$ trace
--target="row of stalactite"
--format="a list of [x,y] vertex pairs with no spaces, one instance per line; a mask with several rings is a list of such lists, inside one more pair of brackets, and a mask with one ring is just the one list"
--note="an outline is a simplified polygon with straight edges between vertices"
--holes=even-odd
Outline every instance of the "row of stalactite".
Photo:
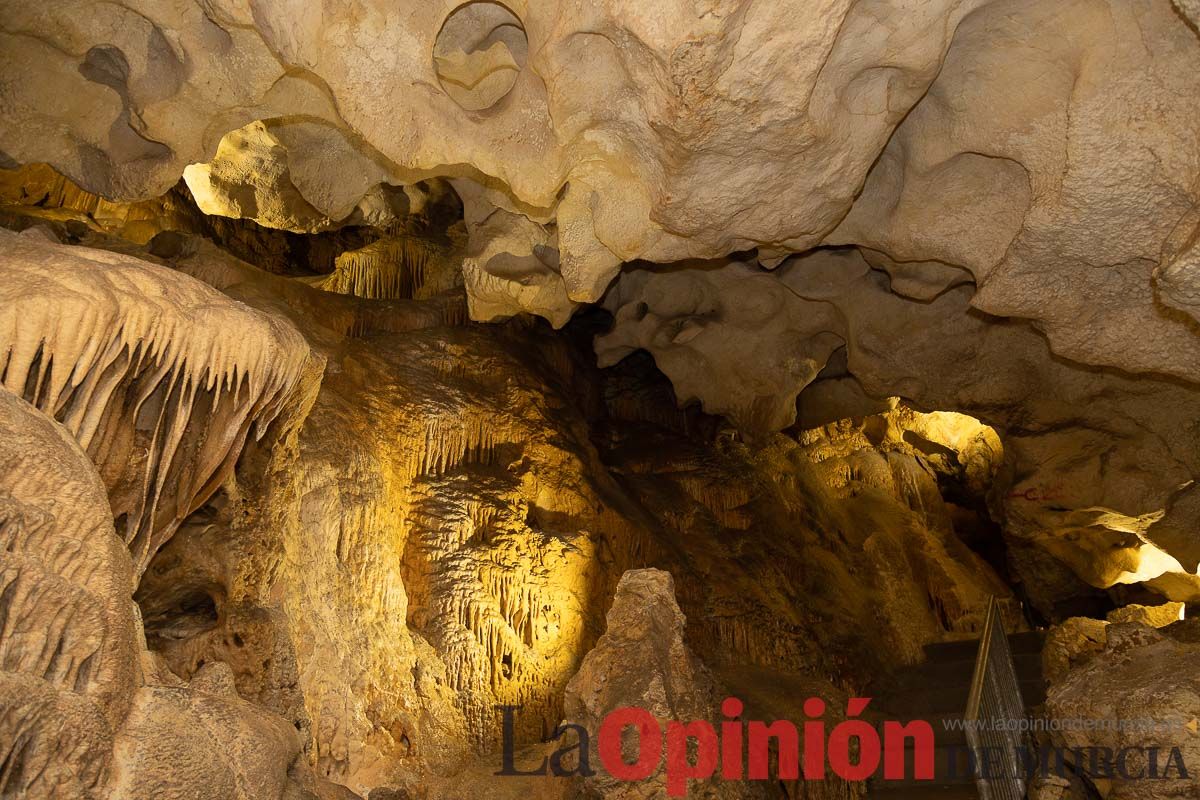
[[419,475],[441,475],[463,464],[475,464],[492,465],[497,446],[509,440],[501,436],[483,415],[465,420],[458,418],[433,418],[426,428],[423,442],[410,468],[412,477]]
[[309,352],[296,331],[269,324],[199,283],[176,294],[181,275],[147,265],[62,263],[40,249],[18,257],[0,297],[0,383],[64,425],[98,467],[109,487],[114,516],[125,519],[124,536],[139,572],[187,513],[207,497],[231,467],[253,425],[260,434],[277,415],[301,373]]
[[717,617],[709,623],[721,652],[744,663],[762,666],[784,668],[796,668],[796,654],[784,647],[784,640],[769,626],[764,626],[761,622],[745,616]]
[[753,523],[753,515],[743,507],[753,499],[753,493],[746,487],[738,483],[713,479],[707,476],[683,474],[676,477],[676,481],[693,500],[707,508],[724,527],[739,530],[749,529]]
[[413,299],[425,284],[429,263],[441,252],[436,246],[424,240],[407,236],[381,239],[358,249],[344,252],[336,258],[333,271],[322,285],[325,290],[370,299]]
[[521,638],[526,647],[533,648],[536,643],[536,628],[540,610],[543,604],[538,587],[532,586],[526,581],[524,572],[517,574],[511,569],[493,564],[484,564],[480,576],[486,592],[497,600],[500,614],[511,630]]

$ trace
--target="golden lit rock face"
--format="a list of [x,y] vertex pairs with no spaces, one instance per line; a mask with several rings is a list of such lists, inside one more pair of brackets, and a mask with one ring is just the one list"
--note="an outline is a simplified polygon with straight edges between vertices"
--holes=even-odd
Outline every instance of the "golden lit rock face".
[[229,134],[222,139],[212,164],[193,164],[184,169],[183,177],[202,211],[206,214],[251,219],[267,226],[301,232],[314,232],[331,226],[335,223],[308,203],[292,183],[288,162],[288,151],[281,141],[273,135],[264,123],[257,122]]
[[[678,581],[679,602],[688,618],[690,639],[725,678],[738,686],[738,676],[757,667],[788,671],[819,662],[827,675],[869,675],[883,652],[896,661],[920,661],[922,644],[949,631],[965,634],[979,628],[988,591],[1007,596],[1001,580],[954,532],[960,511],[941,500],[938,480],[975,481],[987,488],[1001,457],[994,433],[970,419],[951,424],[898,408],[884,415],[812,429],[795,438],[779,435],[753,448],[731,442],[708,448],[691,445],[685,436],[643,432],[634,426],[616,445],[617,468],[664,528],[666,539],[687,543],[678,554],[665,556],[673,574],[698,578]],[[871,631],[867,648],[854,632]],[[807,639],[800,631],[822,631]],[[1015,604],[1008,609],[1018,626]]]
[[[499,736],[496,704],[525,705],[522,740],[534,740],[561,717],[561,691],[594,637],[608,591],[638,536],[632,522],[605,507],[601,491],[613,491],[597,470],[582,429],[563,420],[562,402],[506,349],[479,332],[422,332],[352,344],[322,387],[293,465],[296,501],[279,576],[294,633],[320,767],[351,786],[369,785],[370,769],[396,768],[396,758],[448,768],[462,746],[490,748]],[[414,685],[416,695],[395,688]]]
[[[646,349],[681,392],[757,431],[767,428],[774,408],[776,427],[795,418],[794,398],[810,424],[854,408],[870,414],[871,398],[902,396],[926,408],[958,409],[995,426],[1004,438],[1007,488],[989,498],[996,517],[1004,519],[1016,560],[1031,576],[1035,601],[1044,608],[1055,603],[1052,585],[1071,586],[1077,580],[1098,587],[1147,581],[1169,597],[1190,602],[1197,596],[1197,548],[1191,529],[1200,442],[1190,421],[1200,407],[1200,393],[1191,384],[1095,370],[1051,356],[1043,336],[1023,323],[1002,323],[970,311],[973,295],[969,287],[952,288],[926,303],[900,298],[858,250],[834,249],[795,258],[773,272],[734,280],[748,268],[738,263],[702,270],[628,271],[605,301],[614,314],[614,329],[595,340],[602,363],[611,363],[637,348]],[[1070,569],[1066,577],[1048,578],[1045,552]],[[814,374],[811,361],[818,347],[837,356],[817,361],[824,369]],[[845,343],[843,349],[828,347],[828,336]]]
[[432,297],[461,285],[457,243],[436,241],[426,237],[402,233],[383,237],[360,248],[344,251],[335,258],[333,273],[316,285],[323,290],[372,300],[423,299]]
[[49,222],[74,223],[91,231],[108,233],[138,244],[146,244],[157,234],[165,230],[200,232],[204,226],[195,210],[183,203],[181,198],[171,193],[145,201],[132,203],[113,202],[84,190],[45,164],[32,164],[13,170],[0,170],[0,200],[6,213],[28,217]]
[[[448,328],[437,314],[409,320],[407,332],[357,335],[338,309],[353,299],[319,292],[203,249],[179,258],[173,281],[195,275],[262,306],[262,315],[286,315],[328,361],[310,360],[265,444],[242,449],[239,469],[201,511],[190,516],[153,561],[137,590],[160,682],[189,681],[262,708],[307,741],[305,760],[320,776],[365,791],[376,786],[443,786],[452,797],[460,777],[491,764],[500,729],[495,704],[523,704],[517,737],[533,743],[562,718],[563,691],[600,634],[615,584],[628,567],[656,565],[674,572],[693,638],[725,681],[751,689],[758,670],[814,672],[862,682],[883,654],[865,641],[887,641],[887,658],[916,659],[924,642],[977,627],[986,590],[1006,592],[991,570],[955,539],[935,481],[942,475],[984,491],[999,458],[993,433],[954,415],[918,415],[902,410],[794,438],[778,434],[766,449],[705,442],[704,426],[663,404],[665,386],[605,379],[567,346],[533,330]],[[146,695],[130,736],[151,736],[153,719],[178,716],[172,694]]]

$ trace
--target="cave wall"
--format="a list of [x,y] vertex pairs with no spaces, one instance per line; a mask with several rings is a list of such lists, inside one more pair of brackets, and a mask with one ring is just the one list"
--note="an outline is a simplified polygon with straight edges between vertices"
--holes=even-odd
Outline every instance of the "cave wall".
[[[4,22],[11,85],[0,148],[12,163],[47,161],[86,189],[113,199],[152,198],[183,178],[202,211],[294,234],[382,226],[383,239],[321,256],[324,289],[376,297],[428,296],[463,283],[472,318],[492,321],[529,311],[562,327],[582,304],[600,301],[618,314],[615,329],[597,343],[604,364],[648,348],[683,400],[694,398],[747,431],[773,432],[794,422],[795,402],[825,369],[842,370],[841,396],[861,407],[897,395],[924,409],[961,411],[981,418],[1009,440],[1009,488],[993,501],[993,515],[1006,519],[1030,584],[1142,584],[1180,600],[1196,596],[1194,388],[1198,379],[1195,264],[1200,49],[1189,4],[1157,0],[990,0],[912,3],[676,4],[651,11],[615,3],[398,7],[364,0],[332,8],[281,3],[107,4],[88,16],[70,5],[36,10],[17,3]],[[448,181],[462,204],[462,223],[438,242],[415,234],[408,221],[438,216]],[[58,96],[78,97],[86,115],[40,101]],[[1048,613],[1058,600],[1048,588],[1038,604]],[[822,405],[822,387],[800,404]]]
[[[365,330],[346,322],[345,297],[297,285],[199,243],[167,261],[53,243],[51,227],[9,237],[10,288],[32,286],[35,265],[50,263],[80,279],[132,275],[151,285],[177,283],[215,303],[219,297],[246,320],[269,319],[303,355],[261,439],[237,440],[237,419],[208,413],[209,440],[235,435],[237,468],[214,476],[215,492],[171,501],[196,510],[171,523],[139,576],[125,582],[141,613],[127,624],[141,637],[148,706],[114,714],[112,739],[101,739],[84,760],[97,770],[94,792],[123,791],[101,764],[125,776],[132,763],[154,771],[147,788],[177,780],[180,791],[209,778],[176,774],[147,743],[166,725],[183,724],[181,687],[251,706],[287,746],[258,756],[257,766],[285,776],[272,783],[233,759],[232,773],[270,794],[291,784],[326,795],[342,784],[364,795],[375,787],[453,794],[463,777],[493,762],[500,734],[499,704],[523,705],[518,741],[533,746],[563,718],[565,688],[600,635],[618,579],[630,568],[653,565],[675,573],[689,637],[725,684],[750,693],[766,671],[797,676],[832,693],[852,692],[898,662],[919,660],[923,643],[978,630],[988,593],[1010,594],[1000,574],[960,538],[940,485],[948,481],[982,497],[1000,465],[1001,445],[991,430],[965,417],[920,414],[893,404],[877,415],[749,444],[704,413],[674,410],[670,386],[648,365],[602,372],[590,361],[587,332],[564,339],[528,323],[490,330],[442,313],[444,300],[370,302],[392,310],[392,330]],[[145,298],[96,293],[90,300],[118,317],[134,313]],[[204,446],[185,436],[176,459],[202,466]],[[195,325],[173,332],[170,346],[191,353]],[[26,319],[42,296],[25,290],[16,313]],[[249,729],[223,731],[237,754]],[[124,435],[119,424],[101,438],[100,453]],[[154,441],[134,439],[126,453],[152,452]],[[106,487],[110,505],[123,497],[121,480]],[[34,400],[43,381],[17,381]],[[1015,599],[1007,607],[1011,624],[1023,624]],[[6,343],[6,368],[19,350]],[[96,272],[98,262],[126,272]],[[235,399],[258,396],[243,387]]]
[[[283,608],[313,742],[309,752],[321,775],[356,788],[450,781],[478,757],[493,758],[501,733],[496,704],[523,705],[517,738],[535,744],[562,719],[562,691],[599,635],[617,581],[628,568],[655,565],[679,574],[678,589],[690,636],[731,681],[753,682],[756,669],[840,676],[830,690],[846,691],[897,660],[919,660],[923,643],[979,629],[988,593],[1010,594],[996,571],[959,539],[937,481],[975,481],[981,495],[1000,464],[1000,444],[989,430],[970,420],[931,418],[898,408],[863,423],[816,431],[803,442],[781,435],[766,449],[702,438],[713,422],[662,403],[671,390],[651,373],[616,375],[611,389],[582,348],[521,326],[498,330],[434,326],[407,332],[336,339],[321,387],[292,453],[278,453],[271,482],[236,489],[237,502],[217,514],[223,545],[238,554],[219,572],[231,605]],[[170,545],[181,553],[143,594],[183,585],[196,551],[212,551],[212,538],[179,536]],[[177,645],[176,666],[186,675],[207,649]],[[937,441],[952,458],[931,458],[911,441]],[[323,315],[307,316],[291,307],[315,342]],[[1009,621],[1024,624],[1014,601]]]
[[[724,685],[749,695],[767,682],[833,694],[860,690],[875,672],[920,659],[922,644],[975,632],[988,594],[1002,595],[1009,626],[1022,626],[1021,605],[1055,622],[1077,603],[1146,592],[1193,604],[1200,597],[1197,247],[1200,137],[1195,4],[1189,0],[1003,0],[596,3],[188,2],[0,3],[0,199],[4,204],[0,286],[0,384],[84,452],[61,472],[105,491],[87,501],[87,541],[123,540],[130,555],[103,560],[91,576],[139,604],[76,620],[84,640],[122,640],[116,698],[91,699],[89,681],[25,659],[41,640],[7,636],[4,680],[47,697],[48,718],[5,737],[22,766],[3,778],[26,793],[120,794],[143,768],[148,792],[210,784],[233,796],[338,795],[338,786],[451,796],[485,780],[502,702],[526,706],[518,736],[530,746],[564,716],[564,692],[605,629],[605,613],[625,571],[654,566],[671,572],[687,638]],[[38,737],[75,713],[95,720],[69,781]],[[187,719],[217,738],[228,757],[211,772],[194,765],[203,742],[175,742],[163,721]],[[59,586],[58,578],[34,564],[15,585]],[[44,444],[10,441],[21,458]],[[612,319],[589,324],[592,303]]]

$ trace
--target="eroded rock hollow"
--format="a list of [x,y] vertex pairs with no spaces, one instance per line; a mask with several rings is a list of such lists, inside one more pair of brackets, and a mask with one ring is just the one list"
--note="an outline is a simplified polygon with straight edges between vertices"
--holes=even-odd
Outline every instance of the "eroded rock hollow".
[[[1045,727],[1020,741],[1060,765],[1021,776],[1020,793],[1043,799],[1196,797],[1200,637],[1186,612],[1200,600],[1200,14],[1194,0],[852,0],[601,2],[186,0],[0,2],[0,797],[440,800],[444,798],[920,798],[929,785],[844,768],[789,774],[782,735],[762,767],[725,733],[776,720],[885,728],[888,718],[929,722],[938,787],[972,797],[1000,778],[977,770],[986,742],[944,723],[971,717],[1002,667],[1032,719],[1159,719],[1161,729]],[[605,746],[606,718],[636,708],[667,732],[651,770],[624,776],[640,752],[628,734]],[[695,722],[682,762],[672,762],[672,723]],[[703,727],[723,734],[720,767],[706,761]],[[872,751],[861,737],[841,747],[859,767]],[[1175,773],[1148,778],[1151,747]],[[1108,751],[1104,775],[1080,753]]]

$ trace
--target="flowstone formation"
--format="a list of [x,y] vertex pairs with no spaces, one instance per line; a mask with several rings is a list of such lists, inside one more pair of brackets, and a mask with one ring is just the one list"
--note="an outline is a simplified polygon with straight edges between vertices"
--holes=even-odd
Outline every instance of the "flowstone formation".
[[113,512],[100,474],[68,429],[8,391],[0,391],[0,534],[5,542],[2,565],[5,624],[1,642],[0,698],[5,710],[0,736],[4,749],[0,795],[36,798],[163,798],[207,796],[246,799],[267,797],[342,798],[343,791],[316,779],[300,757],[304,739],[286,720],[236,696],[225,664],[214,664],[187,683],[169,671],[145,645],[138,609],[130,600],[138,577],[135,560],[113,527]]
[[106,480],[113,511],[139,574],[176,527],[227,479],[248,435],[261,436],[276,417],[304,370],[309,350],[296,330],[284,321],[254,311],[179,273],[115,254],[74,249],[39,240],[36,231],[22,236],[2,231],[0,238],[7,253],[4,288],[0,292],[0,356],[4,388],[26,399],[60,423],[81,443]]

